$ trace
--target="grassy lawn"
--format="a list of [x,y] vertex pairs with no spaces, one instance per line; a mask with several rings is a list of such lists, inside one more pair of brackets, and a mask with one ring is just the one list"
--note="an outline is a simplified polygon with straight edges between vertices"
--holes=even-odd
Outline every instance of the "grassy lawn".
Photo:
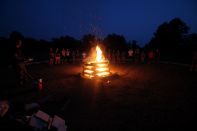
[[[1,74],[3,77],[1,89],[1,96],[9,100],[13,111],[19,112],[20,107],[25,104],[35,102],[39,103],[41,110],[51,115],[58,115],[64,119],[70,131],[77,131],[81,130],[88,131],[107,131],[111,130],[115,131],[124,130],[144,130],[155,129],[162,130],[188,129],[194,126],[193,124],[196,118],[196,111],[197,97],[196,93],[197,81],[197,73],[191,72],[190,73],[187,67],[165,64],[146,64],[142,65],[136,64],[111,65],[112,77],[105,79],[97,79],[91,80],[81,78],[79,74],[82,70],[81,65],[67,65],[69,64],[49,66],[44,64],[41,64],[28,66],[29,73],[36,79],[41,78],[43,79],[43,91],[36,91],[32,90],[33,86],[32,81],[27,82],[24,87],[16,88],[12,69],[3,70]],[[106,81],[110,80],[110,84],[106,85]]]

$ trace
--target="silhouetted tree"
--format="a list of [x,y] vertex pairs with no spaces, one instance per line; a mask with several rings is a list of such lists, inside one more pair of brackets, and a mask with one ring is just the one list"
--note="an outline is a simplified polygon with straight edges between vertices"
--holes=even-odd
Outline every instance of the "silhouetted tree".
[[10,33],[10,39],[14,41],[19,39],[23,39],[25,37],[22,35],[23,34],[17,31],[14,31]]
[[193,52],[197,50],[197,34],[195,33],[191,33],[193,34],[189,34],[189,35],[185,37],[184,45],[182,46],[187,47],[192,51],[190,52]]
[[189,61],[190,63],[192,58],[192,57],[197,50],[197,34],[195,33],[191,33],[193,34],[190,34],[186,36],[185,37],[183,42],[181,46],[182,53],[183,51]]
[[52,42],[52,46],[55,48],[57,47],[60,48],[66,48],[70,49],[75,50],[80,46],[80,41],[70,36],[62,36],[59,38],[53,38],[51,44]]
[[87,34],[83,36],[81,40],[82,46],[81,44],[81,49],[84,50],[88,51],[89,50],[93,47],[96,46],[97,42],[96,44],[96,40],[97,40],[95,35],[89,34]]
[[65,45],[65,47],[70,48],[68,49],[74,50],[78,49],[78,48],[80,45],[80,41],[70,36],[65,36],[63,40]]
[[44,59],[43,56],[43,54],[47,54],[48,44],[49,46],[48,42],[47,45],[45,42],[45,44],[39,40],[32,38],[25,38],[23,44],[24,42],[23,47],[23,51],[25,56],[28,57],[32,57],[36,60],[39,60]]
[[162,50],[175,49],[179,47],[183,40],[184,36],[188,33],[189,29],[189,27],[179,18],[173,18],[169,23],[165,22],[159,26],[157,30],[154,35],[154,36],[149,43],[152,48],[158,48]]
[[120,50],[124,50],[128,48],[128,46],[124,37],[125,36],[114,34],[108,34],[110,35],[106,35],[108,36],[104,38],[104,43],[107,48],[111,49]]
[[132,40],[131,47],[133,50],[139,49],[140,47],[137,41],[136,40]]
[[175,60],[180,60],[182,59],[181,52],[182,54],[181,46],[184,42],[184,40],[189,30],[189,27],[179,18],[174,18],[169,22],[165,22],[159,26],[155,33],[154,32],[154,36],[150,41],[146,47],[146,48],[157,49],[157,48],[160,50],[161,54],[161,59],[164,58],[169,58]]

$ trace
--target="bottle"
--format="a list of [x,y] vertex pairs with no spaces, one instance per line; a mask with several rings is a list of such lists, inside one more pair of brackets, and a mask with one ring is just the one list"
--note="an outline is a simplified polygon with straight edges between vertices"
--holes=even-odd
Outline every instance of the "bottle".
[[39,80],[38,78],[38,89],[40,92],[43,88],[43,85],[41,77]]

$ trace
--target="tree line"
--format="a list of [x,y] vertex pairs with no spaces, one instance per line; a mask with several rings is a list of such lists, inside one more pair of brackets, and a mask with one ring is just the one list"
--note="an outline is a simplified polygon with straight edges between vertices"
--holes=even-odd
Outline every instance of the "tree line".
[[0,58],[4,64],[8,64],[11,60],[12,53],[14,48],[13,41],[16,39],[23,39],[23,51],[26,56],[29,56],[40,60],[48,58],[49,47],[56,48],[67,48],[71,50],[88,51],[93,47],[99,42],[104,48],[104,50],[112,50],[127,51],[131,48],[134,50],[138,48],[145,51],[159,49],[161,53],[161,59],[164,60],[176,61],[185,63],[189,63],[192,55],[197,49],[197,33],[189,33],[190,29],[188,25],[179,18],[175,18],[168,22],[165,22],[158,26],[152,37],[149,42],[148,42],[141,48],[137,40],[127,41],[123,35],[115,34],[108,34],[105,38],[101,39],[92,34],[86,34],[79,40],[74,38],[70,36],[62,36],[58,38],[54,38],[50,41],[43,40],[39,40],[32,38],[27,38],[23,36],[20,32],[16,31],[11,32],[9,38],[4,37],[0,37]]

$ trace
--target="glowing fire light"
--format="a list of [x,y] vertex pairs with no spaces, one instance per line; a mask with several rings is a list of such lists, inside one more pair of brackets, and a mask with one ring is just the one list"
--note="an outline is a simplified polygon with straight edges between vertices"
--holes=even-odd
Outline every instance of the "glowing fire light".
[[102,77],[105,77],[110,75],[109,65],[109,61],[105,59],[102,53],[102,51],[98,45],[96,47],[96,51],[95,53],[96,55],[94,59],[92,60],[87,61],[83,66],[83,71],[82,76],[86,78]]
[[97,44],[96,49],[96,61],[99,62],[102,60],[102,52],[99,46]]

